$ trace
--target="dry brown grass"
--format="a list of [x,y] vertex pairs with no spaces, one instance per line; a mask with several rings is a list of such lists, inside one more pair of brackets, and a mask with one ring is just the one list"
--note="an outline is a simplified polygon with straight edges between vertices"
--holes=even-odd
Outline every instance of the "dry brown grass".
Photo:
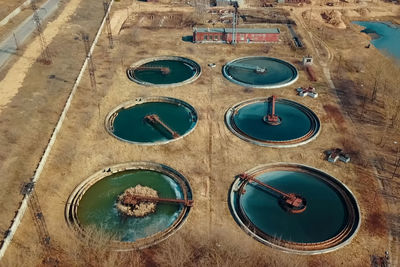
[[[335,252],[316,257],[287,254],[261,244],[244,233],[233,220],[227,204],[227,193],[235,175],[261,164],[280,161],[301,163],[323,169],[348,185],[360,199],[363,213],[368,216],[371,211],[368,200],[362,197],[377,189],[371,177],[365,177],[355,171],[358,166],[353,164],[330,164],[323,159],[323,150],[340,145],[342,133],[336,129],[340,126],[323,108],[324,104],[337,104],[324,82],[316,83],[320,95],[318,99],[300,98],[294,94],[294,87],[308,85],[306,74],[301,69],[299,79],[294,85],[287,88],[271,90],[246,89],[226,81],[219,72],[223,63],[238,57],[252,55],[264,55],[265,45],[206,45],[183,42],[181,37],[192,34],[191,28],[177,29],[149,29],[138,25],[140,41],[134,40],[133,29],[123,29],[117,39],[114,50],[107,50],[107,39],[103,35],[94,53],[97,79],[102,83],[97,86],[98,93],[91,91],[87,72],[77,93],[37,188],[52,240],[62,248],[59,258],[62,264],[79,265],[103,264],[113,265],[115,256],[122,262],[136,259],[135,253],[105,253],[100,249],[89,249],[66,236],[67,228],[63,215],[66,198],[81,181],[102,167],[124,162],[148,160],[166,164],[177,170],[187,177],[193,189],[195,205],[186,223],[178,233],[157,246],[140,252],[140,262],[149,266],[198,266],[209,265],[214,266],[241,265],[256,266],[337,265],[366,266],[371,251],[382,248],[386,242],[386,237],[375,237],[363,228],[350,245]],[[309,107],[325,120],[319,137],[305,146],[287,149],[275,149],[256,146],[243,141],[233,135],[226,127],[223,119],[226,110],[232,105],[245,99],[256,97],[265,97],[272,94],[300,102]],[[163,146],[145,147],[137,146],[118,141],[107,134],[104,129],[104,118],[111,109],[122,102],[144,95],[151,96],[163,95],[179,98],[193,105],[199,113],[199,123],[194,132],[181,140]],[[175,88],[151,88],[138,85],[127,80],[121,58],[126,66],[143,58],[168,54],[190,57],[203,66],[203,74],[196,82]],[[288,60],[299,66],[299,53],[295,58],[289,47],[281,43],[270,47],[268,54]],[[36,242],[26,237],[35,230],[29,223],[23,222],[16,235],[16,240],[21,240],[34,247]],[[11,249],[8,257],[15,257],[19,251]],[[210,62],[219,63],[215,69],[206,66]],[[140,17],[140,11],[134,16]],[[93,256],[86,256],[87,251]]]

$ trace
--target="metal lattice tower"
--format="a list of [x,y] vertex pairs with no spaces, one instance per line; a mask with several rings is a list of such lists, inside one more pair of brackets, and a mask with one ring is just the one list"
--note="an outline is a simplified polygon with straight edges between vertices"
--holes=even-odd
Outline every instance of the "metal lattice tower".
[[239,6],[237,1],[233,1],[235,2],[232,2],[233,8],[234,6],[234,11],[232,23],[232,43],[234,46],[237,42],[237,28],[236,30],[237,25],[238,13],[238,8]]
[[34,190],[34,185],[36,185],[32,182],[29,182],[24,184],[21,190],[21,193],[26,196],[27,194],[29,198],[29,206],[31,213],[33,222],[34,222],[39,238],[40,242],[46,250],[47,251],[51,250],[50,249],[50,236],[47,227],[45,219],[43,214],[35,191]]
[[107,12],[110,4],[108,3],[110,2],[103,2],[104,10],[106,18],[106,26],[107,34],[109,41],[109,48],[112,49],[114,47],[113,42],[113,38],[111,29],[110,18],[109,14]]
[[38,13],[38,9],[36,5],[36,0],[31,1],[31,8],[33,11],[33,18],[34,22],[36,25],[37,33],[38,31],[41,47],[42,52],[40,61],[43,63],[48,65],[51,64],[51,59],[50,54],[47,47],[47,43],[45,38],[43,34],[43,31],[40,17]]
[[88,61],[89,66],[89,70],[91,85],[93,89],[97,89],[96,88],[95,69],[90,50],[89,35],[84,33],[83,32],[82,37],[84,43],[86,54]]

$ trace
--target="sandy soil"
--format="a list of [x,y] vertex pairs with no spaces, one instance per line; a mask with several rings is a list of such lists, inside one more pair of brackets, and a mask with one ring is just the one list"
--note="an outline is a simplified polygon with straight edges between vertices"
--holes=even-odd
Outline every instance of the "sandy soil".
[[24,0],[17,0],[13,1],[5,0],[0,0],[0,7],[1,5],[0,14],[0,21],[16,8],[18,7],[26,1]]
[[[172,167],[187,177],[194,191],[195,205],[182,231],[198,230],[210,234],[214,228],[222,227],[230,230],[232,235],[252,242],[242,250],[259,249],[281,266],[292,265],[294,261],[298,266],[369,266],[371,255],[381,255],[390,245],[387,225],[391,223],[386,214],[388,208],[387,199],[383,197],[373,169],[355,151],[363,149],[362,142],[369,142],[364,138],[360,138],[360,132],[366,132],[366,128],[356,128],[343,109],[338,93],[327,86],[320,68],[315,68],[319,81],[313,84],[318,90],[319,98],[315,99],[297,97],[293,89],[298,86],[308,86],[307,74],[302,70],[299,62],[303,54],[315,52],[311,49],[313,42],[320,55],[329,64],[334,57],[335,47],[354,54],[350,45],[345,45],[338,34],[332,41],[322,37],[330,34],[329,30],[320,33],[316,26],[312,32],[324,43],[311,39],[299,28],[310,50],[294,52],[283,42],[279,45],[273,45],[266,54],[265,45],[238,46],[194,44],[182,41],[183,36],[191,35],[191,28],[157,28],[159,18],[167,15],[168,6],[159,7],[154,4],[135,2],[131,5],[116,2],[114,14],[111,18],[115,44],[114,50],[108,50],[108,42],[104,33],[93,56],[96,67],[97,91],[90,90],[88,75],[81,83],[70,110],[36,189],[42,207],[53,244],[59,248],[71,241],[66,240],[68,228],[64,219],[65,202],[74,188],[91,174],[104,167],[122,162],[147,160],[162,163]],[[351,244],[333,253],[315,256],[300,256],[283,253],[252,240],[240,229],[232,218],[227,203],[227,192],[236,175],[260,164],[280,161],[301,163],[322,169],[346,184],[354,193],[360,204],[362,216],[361,229]],[[244,142],[229,132],[224,123],[224,113],[232,105],[245,99],[257,97],[267,97],[272,94],[297,101],[311,108],[321,119],[322,131],[316,140],[302,147],[286,149],[276,149],[260,147]],[[179,98],[193,105],[199,114],[199,122],[194,132],[181,140],[164,145],[145,147],[122,142],[110,136],[104,129],[104,119],[110,110],[121,103],[134,98],[159,95]],[[3,162],[0,171],[5,174],[10,171],[6,179],[27,177],[37,162],[49,132],[57,119],[59,110],[65,98],[56,95],[65,95],[71,86],[72,73],[67,79],[61,72],[76,72],[80,64],[63,68],[60,61],[58,66],[60,75],[67,83],[35,81],[29,90],[33,95],[34,87],[43,88],[33,100],[40,102],[42,97],[46,97],[46,101],[53,104],[49,110],[43,109],[42,116],[35,118],[18,131],[28,130],[36,144],[24,140],[22,134],[17,134],[9,124],[33,113],[28,105],[26,114],[19,114],[15,107],[22,108],[26,102],[17,97],[25,91],[21,89],[0,115],[0,124],[4,133],[0,143],[10,148],[10,153],[0,155]],[[286,59],[300,68],[300,78],[292,87],[270,90],[243,88],[225,80],[220,73],[221,66],[229,60],[246,55],[267,55]],[[137,85],[126,78],[125,70],[132,62],[158,55],[176,55],[188,57],[198,62],[203,68],[202,76],[192,84],[171,88],[154,88]],[[26,214],[4,261],[9,262],[22,255],[19,260],[23,263],[29,257],[37,257],[33,248],[39,243],[36,230],[30,217]],[[331,147],[350,147],[354,152],[351,164],[331,164],[324,160],[323,151]],[[2,209],[12,214],[17,204],[7,205],[7,197],[18,199],[17,194],[6,196],[7,189],[17,191],[17,181],[13,186],[2,188]],[[27,155],[26,172],[21,173],[17,167],[28,147],[36,146],[33,154]],[[26,73],[22,88],[26,88],[37,73],[37,62]],[[154,8],[161,12],[153,19],[157,22],[144,25],[146,12],[154,12]],[[81,28],[77,26],[64,25],[67,36],[74,37]],[[2,216],[0,228],[5,229],[8,225],[7,216]],[[124,12],[129,13],[132,24],[124,24]],[[351,42],[354,48],[367,40],[362,38]],[[53,39],[54,45],[63,45],[64,37]],[[217,68],[208,68],[207,63],[217,63]],[[54,87],[54,92],[47,97],[45,93]],[[175,7],[181,11],[188,11],[187,7]],[[390,213],[394,216],[400,214],[395,210]],[[52,73],[49,66],[44,73]],[[82,51],[75,47],[70,52]],[[288,39],[284,32],[282,40]],[[25,93],[24,99],[32,95]]]
[[[252,245],[242,249],[249,250],[259,247],[283,266],[295,262],[299,265],[338,265],[365,266],[369,264],[370,255],[385,250],[389,241],[384,217],[381,212],[383,200],[376,190],[378,183],[361,163],[356,161],[351,164],[331,164],[324,160],[323,150],[343,145],[344,140],[356,138],[356,133],[344,116],[340,115],[335,95],[322,80],[314,84],[320,95],[318,99],[302,98],[295,95],[294,87],[310,85],[305,73],[299,64],[301,57],[293,57],[294,53],[288,46],[274,45],[267,54],[289,60],[300,69],[300,77],[296,84],[287,88],[268,90],[255,90],[238,86],[226,81],[219,72],[224,63],[237,57],[249,55],[264,55],[265,45],[238,46],[193,44],[181,40],[182,36],[191,35],[191,28],[169,29],[136,25],[120,31],[115,49],[109,51],[105,34],[93,55],[96,65],[97,91],[87,90],[90,84],[88,78],[82,82],[37,187],[37,192],[53,243],[63,247],[65,232],[69,231],[63,217],[65,202],[72,190],[83,180],[97,170],[116,163],[142,160],[159,162],[172,167],[187,177],[194,191],[195,206],[184,229],[197,228],[209,233],[214,227],[225,226],[244,239],[250,239],[234,222],[227,206],[227,192],[235,176],[257,165],[272,162],[296,162],[317,167],[331,174],[349,186],[360,203],[363,223],[360,231],[350,245],[335,252],[323,255],[308,257],[285,254],[260,244],[253,240]],[[266,97],[272,94],[297,101],[313,109],[322,121],[322,132],[316,140],[302,147],[287,149],[275,149],[256,146],[241,140],[228,131],[224,123],[224,113],[232,105],[245,99],[256,97]],[[145,147],[122,142],[110,136],[104,129],[104,119],[110,110],[122,102],[141,96],[159,96],[177,97],[193,105],[199,113],[199,121],[196,130],[184,139],[164,145]],[[202,76],[194,83],[174,88],[158,88],[144,87],[131,82],[126,78],[125,68],[135,61],[157,55],[176,55],[188,57],[198,62],[203,68]],[[25,217],[15,237],[15,242],[8,252],[8,256],[16,255],[22,244],[29,247],[37,242],[36,232],[29,216]],[[217,68],[206,67],[210,62],[217,63]],[[316,68],[318,77],[322,77],[321,69]],[[132,16],[143,16],[142,12]],[[152,9],[149,3],[146,8]]]
[[[0,190],[0,208],[2,212],[0,219],[0,230],[3,234],[8,228],[22,197],[19,192],[23,182],[27,182],[32,175],[47,144],[48,140],[60,114],[68,94],[85,58],[84,46],[80,38],[80,33],[83,29],[93,37],[98,27],[104,13],[102,3],[88,1],[79,4],[79,8],[73,7],[80,1],[73,1],[74,5],[70,5],[66,10],[70,17],[62,15],[64,6],[60,6],[60,11],[54,15],[61,14],[56,28],[51,27],[52,22],[49,23],[49,35],[57,33],[49,44],[49,49],[53,57],[53,65],[44,65],[34,60],[38,55],[37,44],[31,47],[32,54],[17,55],[17,60],[9,62],[11,71],[4,70],[0,75],[10,82],[2,84],[1,89],[8,96],[15,95],[7,100],[8,104],[2,107],[0,117],[0,144],[4,149],[0,150],[0,178],[2,186]],[[27,69],[23,62],[31,64],[31,68]],[[23,77],[19,77],[18,71],[22,72]],[[50,75],[55,77],[49,80]],[[15,91],[8,92],[9,88]],[[10,79],[11,74],[14,79]]]
[[[0,81],[0,88],[7,88],[7,90],[0,90],[0,115],[4,106],[8,104],[11,100],[18,92],[21,87],[24,80],[27,72],[40,55],[42,51],[41,50],[40,39],[37,37],[28,45],[25,50],[21,56],[13,66],[8,71],[4,79]],[[76,10],[81,0],[73,0],[69,2],[69,3],[61,14],[57,19],[51,22],[44,30],[43,34],[47,42],[50,44],[59,31],[61,27],[60,26],[64,24],[69,20],[71,16]]]
[[[336,30],[325,27],[320,23],[314,22],[309,30],[317,41],[321,40],[323,44],[320,48],[330,51],[334,58],[329,65],[333,81],[336,86],[335,90],[341,107],[352,123],[351,127],[361,133],[359,140],[362,150],[361,154],[363,158],[371,167],[369,172],[378,183],[379,192],[384,198],[384,204],[380,212],[386,217],[386,222],[390,231],[389,238],[390,242],[386,250],[391,251],[392,265],[398,265],[399,261],[400,234],[399,227],[400,223],[395,214],[399,214],[399,200],[397,196],[400,192],[397,176],[394,172],[396,167],[395,163],[398,156],[395,143],[400,138],[398,126],[387,128],[385,120],[390,104],[381,88],[376,101],[370,101],[373,84],[369,81],[374,74],[376,68],[384,70],[386,76],[393,74],[389,79],[396,80],[399,74],[393,73],[395,68],[391,67],[393,63],[385,59],[384,55],[372,46],[368,49],[364,48],[370,42],[370,36],[359,33],[362,28],[349,22],[354,19],[361,19],[348,9],[343,14],[351,14],[351,17],[343,16],[349,29],[343,30]],[[375,17],[361,17],[367,19],[396,22],[397,7],[392,5],[393,12],[380,13],[385,14],[389,13],[393,16]],[[379,251],[378,255],[382,256],[384,251]]]

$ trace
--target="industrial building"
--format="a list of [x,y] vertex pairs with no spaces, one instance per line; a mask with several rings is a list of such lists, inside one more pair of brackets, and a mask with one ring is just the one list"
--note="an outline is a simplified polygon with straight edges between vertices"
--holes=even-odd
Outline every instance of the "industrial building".
[[233,35],[234,30],[235,32],[235,41],[238,43],[261,43],[278,42],[279,40],[280,30],[277,28],[238,28],[234,29],[230,28],[193,28],[193,42],[198,43],[232,43]]

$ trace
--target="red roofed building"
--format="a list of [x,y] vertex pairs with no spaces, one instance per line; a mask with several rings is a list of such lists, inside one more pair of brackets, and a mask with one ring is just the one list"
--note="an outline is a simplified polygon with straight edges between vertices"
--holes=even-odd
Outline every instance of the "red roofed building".
[[[236,28],[236,43],[261,43],[278,42],[279,40],[280,30],[277,28]],[[233,32],[232,28],[193,28],[193,42],[198,43],[232,43]]]

